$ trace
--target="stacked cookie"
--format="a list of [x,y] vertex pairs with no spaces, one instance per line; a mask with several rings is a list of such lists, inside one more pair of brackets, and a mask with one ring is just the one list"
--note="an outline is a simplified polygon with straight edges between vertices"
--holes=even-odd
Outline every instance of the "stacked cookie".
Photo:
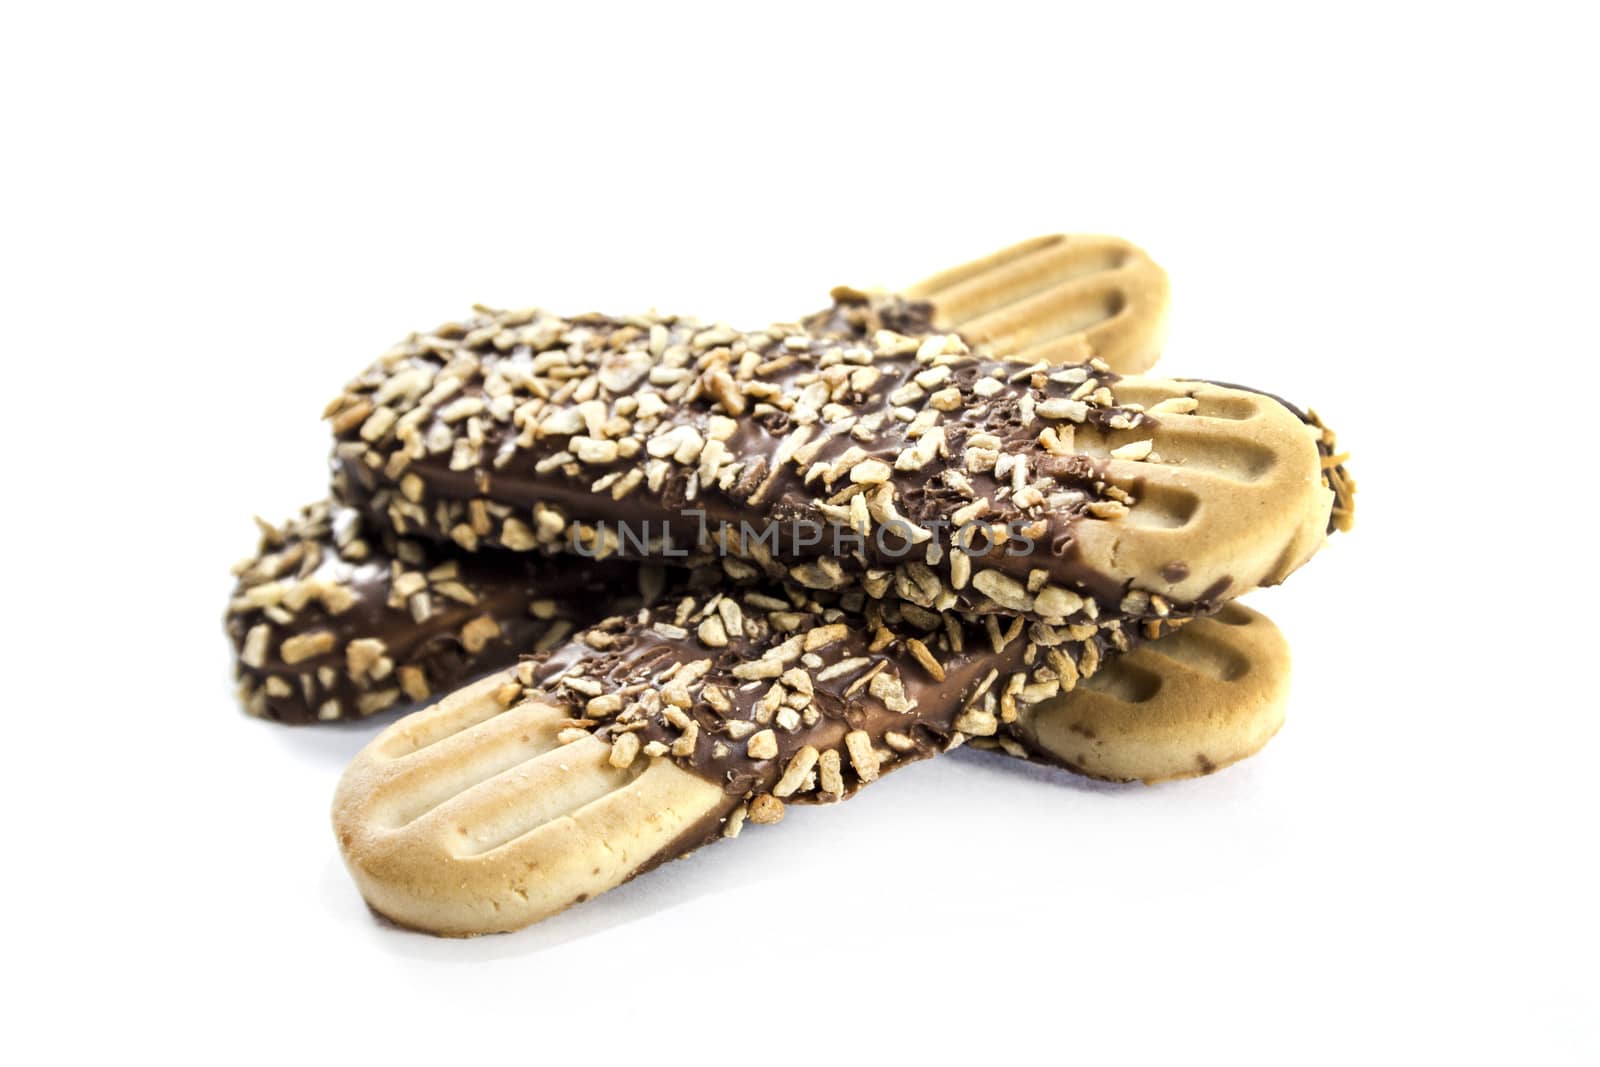
[[830,310],[753,333],[661,316],[617,318],[489,311],[405,341],[361,373],[325,411],[335,433],[333,499],[264,534],[260,553],[242,566],[229,617],[247,709],[285,722],[337,719],[443,696],[382,732],[345,773],[334,808],[341,848],[367,901],[394,920],[437,933],[468,934],[520,927],[751,823],[777,822],[788,803],[838,801],[892,769],[969,742],[1107,777],[1152,780],[1206,772],[1257,750],[1281,722],[1288,654],[1270,621],[1230,602],[1253,587],[1280,582],[1348,520],[1351,485],[1320,423],[1266,394],[1201,382],[1120,376],[1154,363],[1164,323],[1166,276],[1139,250],[1111,238],[1053,238],[1029,242],[937,276],[897,297],[838,290]]

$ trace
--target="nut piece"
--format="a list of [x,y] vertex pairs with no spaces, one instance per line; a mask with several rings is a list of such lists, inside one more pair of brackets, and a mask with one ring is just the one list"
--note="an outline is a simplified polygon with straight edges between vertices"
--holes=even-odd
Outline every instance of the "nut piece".
[[869,735],[863,730],[855,730],[845,735],[845,743],[849,753],[852,766],[863,783],[869,783],[878,777],[880,769],[880,762]]
[[788,797],[799,789],[818,762],[819,752],[814,746],[806,745],[799,750],[790,761],[778,783],[774,786],[773,795],[779,797]]
[[746,745],[747,755],[753,759],[770,759],[778,755],[778,747],[774,732],[770,729],[763,729],[750,737]]
[[1039,403],[1035,409],[1038,416],[1048,419],[1065,419],[1080,423],[1086,419],[1088,410],[1087,404],[1082,401],[1065,398],[1050,398]]
[[700,642],[709,648],[718,648],[725,647],[728,643],[728,635],[722,618],[716,614],[708,617],[700,623],[697,629],[697,635]]
[[1019,612],[1028,612],[1034,609],[1034,599],[1021,583],[997,570],[982,570],[973,575],[971,581],[972,586],[1004,608]]
[[609,761],[612,766],[619,769],[625,769],[631,766],[638,754],[641,746],[638,736],[634,733],[630,732],[617,736],[613,741]]
[[381,639],[368,637],[352,640],[346,648],[346,663],[348,672],[355,678],[362,678],[383,658],[387,650],[385,644]]
[[263,665],[268,652],[270,636],[270,626],[263,622],[252,626],[247,635],[239,656],[241,662],[254,669],[260,669]]
[[778,678],[784,670],[783,664],[775,658],[763,658],[756,660],[743,662],[735,666],[731,672],[734,678],[741,680],[761,680]]
[[489,641],[500,636],[501,630],[499,623],[487,614],[471,620],[464,625],[460,633],[460,639],[467,652],[475,654],[481,651]]
[[409,700],[420,701],[425,699],[431,695],[431,691],[425,672],[420,668],[413,665],[406,665],[399,668],[398,674],[402,689]]
[[752,799],[749,805],[748,812],[749,821],[758,824],[774,824],[782,820],[785,812],[785,806],[783,802],[770,794],[762,794]]
[[850,471],[850,477],[852,482],[860,484],[880,484],[889,480],[891,473],[889,466],[884,462],[873,459],[868,459],[855,464]]
[[572,438],[572,450],[582,463],[600,465],[612,463],[617,460],[619,452],[617,442],[611,441],[597,440],[589,437],[577,436]]
[[804,644],[804,652],[814,652],[820,650],[846,637],[849,631],[847,626],[841,622],[827,625],[815,627],[805,635]]
[[1082,597],[1060,586],[1048,585],[1037,596],[1035,602],[1035,611],[1047,617],[1065,617],[1075,613],[1083,608],[1084,602]]
[[831,748],[821,753],[818,762],[819,788],[822,793],[835,798],[842,797],[844,790],[844,784],[842,776],[840,752]]
[[998,729],[998,723],[995,714],[980,707],[974,706],[964,711],[954,722],[955,730],[967,735],[985,737],[994,735]]
[[280,656],[286,664],[294,664],[332,650],[336,642],[334,635],[327,631],[313,631],[303,634],[298,634],[285,639],[280,648]]
[[946,676],[943,667],[921,640],[914,638],[908,638],[905,643],[908,650],[929,675],[937,682],[943,682]]
[[964,589],[970,580],[971,570],[971,560],[966,552],[958,548],[950,557],[950,579],[951,587],[958,591]]
[[699,731],[699,722],[690,719],[684,727],[681,735],[671,743],[670,750],[671,754],[678,757],[692,757],[695,752]]

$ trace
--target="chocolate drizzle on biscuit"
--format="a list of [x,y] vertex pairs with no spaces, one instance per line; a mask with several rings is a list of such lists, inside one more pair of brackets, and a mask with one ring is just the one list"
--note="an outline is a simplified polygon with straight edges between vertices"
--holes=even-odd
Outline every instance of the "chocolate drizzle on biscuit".
[[736,828],[744,814],[756,822],[777,820],[788,802],[836,802],[890,769],[956,747],[969,737],[1010,740],[1027,706],[1071,690],[1111,656],[1182,623],[1144,601],[1126,605],[1143,615],[1064,627],[951,612],[929,617],[890,602],[851,612],[798,585],[759,585],[664,597],[657,606],[606,620],[563,645],[522,663],[505,698],[508,705],[524,699],[553,701],[572,707],[571,739],[593,732],[612,743],[612,765],[627,769],[638,759],[667,758],[717,784],[745,806],[718,829]]

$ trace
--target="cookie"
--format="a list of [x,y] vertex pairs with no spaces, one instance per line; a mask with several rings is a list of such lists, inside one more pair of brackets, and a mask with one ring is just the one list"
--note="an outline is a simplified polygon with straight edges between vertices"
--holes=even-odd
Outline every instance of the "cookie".
[[784,328],[750,334],[671,319],[562,318],[523,312],[490,314],[409,340],[368,369],[327,410],[337,438],[335,494],[396,534],[486,548],[664,559],[713,546],[778,580],[906,599],[937,610],[1005,613],[1059,623],[1135,594],[1177,604],[1212,603],[1283,578],[1322,544],[1332,506],[1317,445],[1299,416],[1266,394],[1204,383],[1117,377],[1102,365],[1026,365],[974,356],[955,334],[916,338],[881,331],[868,345]]
[[371,906],[402,925],[452,936],[508,930],[536,921],[712,841],[738,835],[746,823],[776,823],[788,804],[841,800],[889,771],[971,741],[1104,778],[1152,781],[1208,773],[1255,752],[1281,725],[1288,678],[1288,648],[1267,618],[1236,604],[1117,655],[1125,640],[1107,627],[1080,640],[1035,628],[996,649],[976,619],[935,636],[899,618],[871,628],[847,613],[817,608],[801,590],[696,596],[603,625],[554,651],[469,687],[391,726],[358,756],[341,781],[334,807],[334,826],[347,863]]
[[357,757],[340,782],[333,821],[347,863],[371,906],[403,925],[455,935],[516,929],[606,890],[656,864],[738,831],[744,821],[775,823],[790,803],[840,801],[891,770],[953,748],[969,736],[992,737],[1019,719],[1027,705],[1072,689],[1129,644],[1130,630],[1115,619],[1068,630],[1035,623],[995,645],[978,617],[901,615],[894,608],[864,616],[821,602],[812,592],[792,585],[694,595],[602,623],[547,653],[467,687],[387,728]]

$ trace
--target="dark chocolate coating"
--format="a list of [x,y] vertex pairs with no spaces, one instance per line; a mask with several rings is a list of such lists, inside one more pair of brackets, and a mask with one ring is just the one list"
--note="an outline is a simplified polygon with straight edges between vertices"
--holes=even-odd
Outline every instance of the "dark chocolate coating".
[[[234,647],[241,700],[252,714],[280,722],[299,723],[361,716],[442,693],[483,672],[514,663],[518,657],[640,599],[638,566],[619,562],[559,561],[508,553],[467,554],[447,547],[375,536],[355,510],[321,503],[309,506],[279,529],[265,529],[257,554],[236,569],[239,577],[225,620]],[[397,595],[397,578],[406,573],[422,585],[419,599]],[[252,632],[260,630],[260,648],[248,650]],[[365,650],[379,658],[359,671]],[[285,659],[286,650],[297,650],[293,663]]]
[[[613,741],[633,732],[641,752],[650,746],[741,799],[773,794],[787,802],[827,802],[847,796],[884,770],[937,754],[959,741],[958,735],[1015,736],[1022,704],[1069,690],[1111,656],[1177,625],[1177,620],[1109,621],[1073,629],[1014,623],[997,639],[988,619],[947,614],[934,625],[898,614],[895,604],[870,605],[864,614],[843,610],[796,586],[759,585],[664,597],[652,608],[607,620],[518,668],[526,696],[573,706],[574,723]],[[809,747],[814,767],[836,752],[838,779],[806,781],[794,761]],[[729,602],[737,606],[733,633],[725,624]],[[796,773],[786,787],[779,784],[790,769]]]

